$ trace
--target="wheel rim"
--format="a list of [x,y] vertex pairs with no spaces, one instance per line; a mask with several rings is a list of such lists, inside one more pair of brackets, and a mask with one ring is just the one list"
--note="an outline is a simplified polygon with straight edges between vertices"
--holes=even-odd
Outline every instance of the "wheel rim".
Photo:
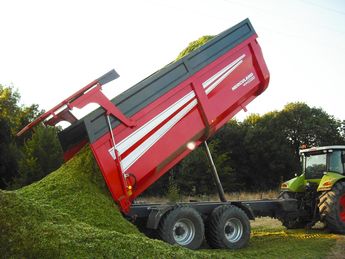
[[228,219],[224,226],[224,233],[226,238],[229,242],[234,243],[241,239],[243,232],[243,226],[240,220],[236,218],[230,218],[232,219]]
[[173,236],[176,243],[182,246],[185,246],[192,242],[193,238],[194,240],[195,232],[195,227],[191,220],[190,220],[186,218],[182,218],[184,219],[180,219],[174,224],[173,231]]
[[345,194],[343,194],[340,199],[339,203],[340,207],[339,214],[341,221],[345,223]]

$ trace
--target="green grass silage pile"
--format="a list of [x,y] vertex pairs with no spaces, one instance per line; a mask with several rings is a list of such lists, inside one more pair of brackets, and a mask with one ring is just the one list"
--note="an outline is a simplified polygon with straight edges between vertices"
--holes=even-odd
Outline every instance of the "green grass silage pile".
[[147,258],[152,257],[161,257],[163,254],[168,257],[192,256],[192,252],[186,249],[172,247],[160,241],[148,239],[136,229],[136,227],[123,218],[107,190],[102,177],[95,164],[90,151],[86,149],[60,168],[42,180],[36,183],[18,190],[9,192],[0,190],[0,257],[50,258],[63,257],[75,258],[106,257],[114,257],[118,258],[133,257]]
[[205,35],[194,41],[190,42],[188,46],[183,50],[180,52],[176,59],[176,61],[182,58],[187,55],[191,52],[197,49],[206,43],[210,40],[216,36],[209,35]]

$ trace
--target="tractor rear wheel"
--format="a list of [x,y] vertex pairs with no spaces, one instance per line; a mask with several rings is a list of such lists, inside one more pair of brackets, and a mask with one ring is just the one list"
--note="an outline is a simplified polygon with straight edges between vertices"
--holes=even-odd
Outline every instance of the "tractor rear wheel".
[[326,227],[332,232],[336,233],[345,234],[345,182],[337,182],[330,191],[325,192],[321,194],[319,204],[319,209],[321,221],[325,223]]
[[[297,216],[297,215],[289,213],[276,217],[282,222],[282,225],[288,229],[298,229],[305,228],[306,226],[309,222],[300,217]],[[295,193],[286,191],[284,191],[280,193],[278,198],[281,199],[287,199],[296,198],[295,195]]]
[[201,245],[204,239],[204,224],[202,219],[199,213],[194,209],[190,207],[185,206],[181,206],[174,209],[166,214],[159,224],[158,233],[162,240],[166,242],[174,245],[175,244],[191,249],[198,249]]
[[245,247],[248,244],[250,236],[250,223],[248,218],[245,212],[239,208],[235,206],[229,205],[223,205],[214,209],[209,217],[206,227],[206,239],[209,245],[213,248],[222,248],[237,249]]

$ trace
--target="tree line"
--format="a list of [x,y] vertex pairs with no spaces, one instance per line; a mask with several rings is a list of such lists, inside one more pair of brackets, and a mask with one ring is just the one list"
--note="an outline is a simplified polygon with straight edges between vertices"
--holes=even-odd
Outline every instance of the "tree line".
[[[309,107],[306,103],[288,103],[281,111],[273,111],[262,115],[252,114],[242,121],[231,120],[208,141],[221,181],[226,192],[249,191],[262,191],[276,189],[283,180],[290,179],[296,173],[300,172],[299,149],[302,144],[309,146],[338,145],[345,144],[345,121],[341,121],[328,114],[320,108]],[[59,128],[39,126],[20,137],[15,136],[17,132],[34,119],[44,112],[36,105],[26,106],[20,105],[20,94],[11,87],[0,86],[0,189],[17,188],[29,184],[42,178],[59,167],[63,161],[62,151],[57,135]],[[178,189],[179,193],[185,195],[193,195],[212,194],[216,193],[208,160],[203,147],[199,147],[195,150],[145,192],[146,195],[166,195],[167,186],[172,186]]]

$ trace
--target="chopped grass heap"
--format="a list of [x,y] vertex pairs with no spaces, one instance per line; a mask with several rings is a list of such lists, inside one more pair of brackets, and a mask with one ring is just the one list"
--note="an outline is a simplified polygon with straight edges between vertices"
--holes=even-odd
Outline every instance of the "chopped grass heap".
[[95,164],[90,150],[86,149],[59,169],[40,181],[24,188],[11,192],[0,190],[0,249],[1,257],[47,258],[66,257],[70,258],[109,257],[119,258],[132,257],[146,258],[151,257],[159,257],[163,254],[169,257],[184,256],[193,256],[190,250],[170,246],[160,241],[148,239],[136,229],[136,227],[126,220],[119,211],[107,190],[102,177]]
[[187,55],[191,52],[197,49],[206,43],[210,40],[216,36],[206,35],[199,38],[200,39],[190,42],[189,44],[185,49],[181,51],[176,59],[176,61],[182,58]]

